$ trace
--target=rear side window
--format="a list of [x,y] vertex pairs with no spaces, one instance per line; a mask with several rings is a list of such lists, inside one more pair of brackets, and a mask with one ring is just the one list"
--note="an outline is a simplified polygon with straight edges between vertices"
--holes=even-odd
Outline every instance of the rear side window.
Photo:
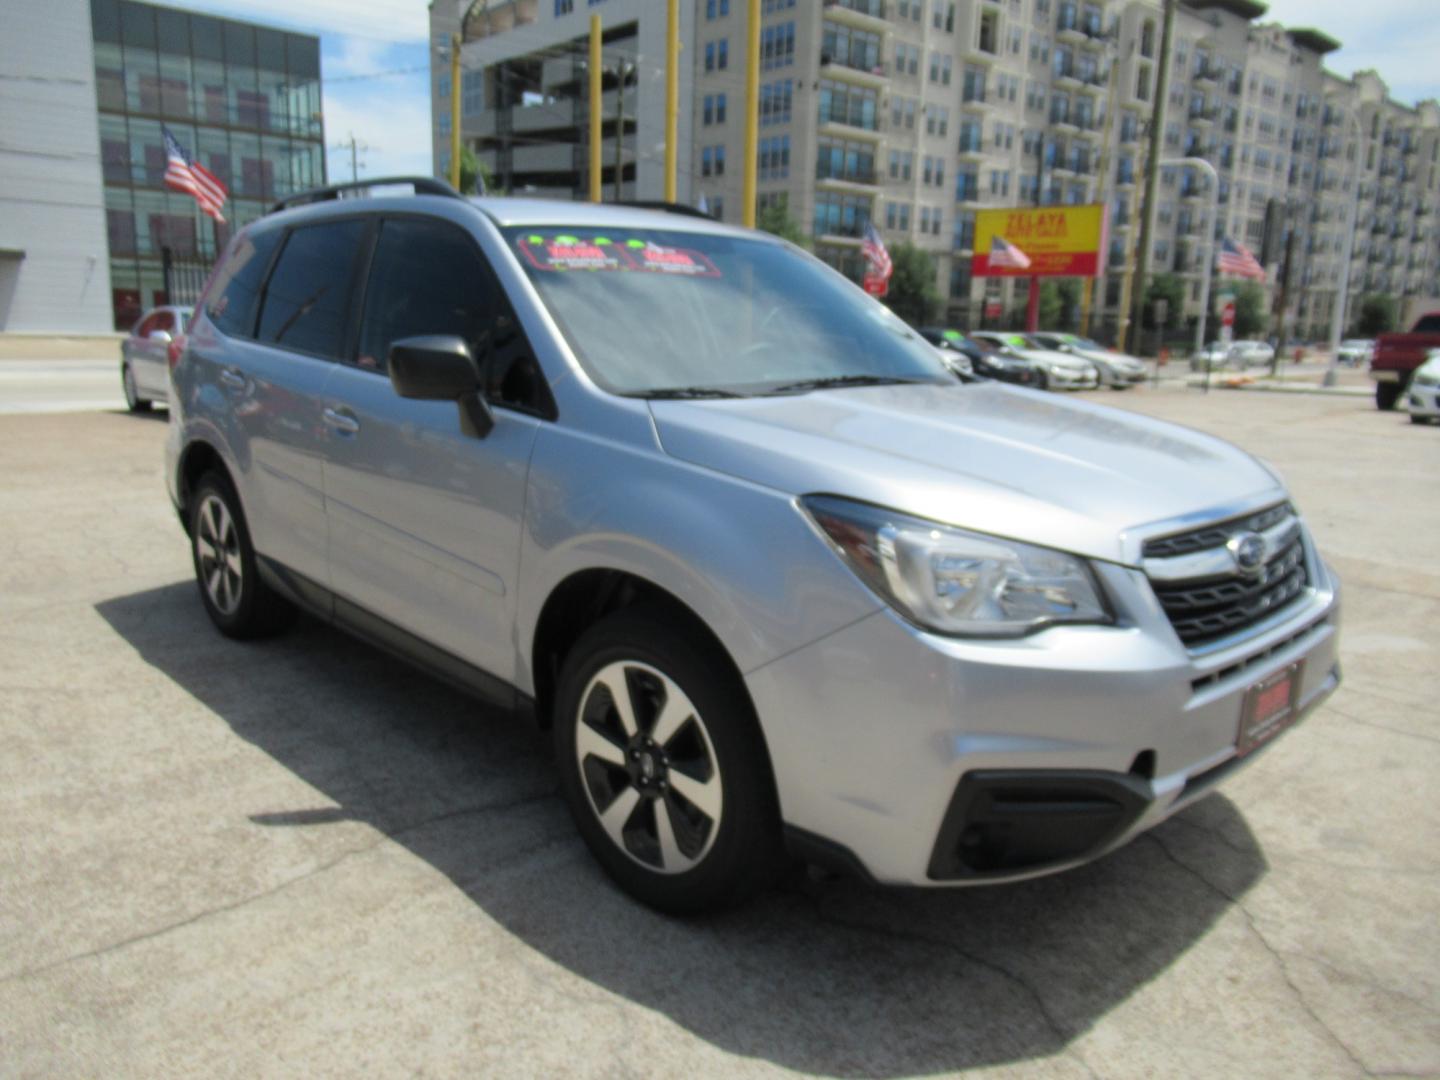
[[337,358],[342,354],[354,258],[368,223],[359,218],[297,227],[290,234],[265,287],[256,337],[262,342],[324,357]]
[[1429,314],[1419,319],[1412,332],[1417,333],[1440,333],[1440,314]]
[[279,229],[256,233],[247,230],[238,236],[208,290],[205,305],[207,315],[216,328],[228,336],[252,337],[256,305],[265,272],[282,234]]

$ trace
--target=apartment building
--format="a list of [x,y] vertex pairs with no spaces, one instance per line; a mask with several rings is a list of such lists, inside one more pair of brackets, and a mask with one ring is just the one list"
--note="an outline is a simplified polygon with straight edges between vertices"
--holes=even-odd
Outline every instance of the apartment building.
[[[1440,105],[1401,106],[1373,73],[1345,81],[1324,70],[1324,57],[1339,44],[1317,30],[1266,25],[1259,0],[1180,0],[1172,42],[1168,86],[1158,86],[1161,8],[1154,0],[761,0],[758,198],[762,207],[780,202],[813,238],[817,254],[853,277],[861,275],[860,237],[871,220],[890,243],[908,241],[933,254],[949,320],[973,326],[997,306],[1010,319],[1023,307],[1025,281],[970,278],[975,211],[983,207],[1104,202],[1111,208],[1106,269],[1094,293],[1096,316],[1113,324],[1118,313],[1122,271],[1134,258],[1154,97],[1165,94],[1161,177],[1153,210],[1152,269],[1182,276],[1186,317],[1198,314],[1206,256],[1215,239],[1228,235],[1260,254],[1264,237],[1295,236],[1289,247],[1289,321],[1301,334],[1323,333],[1336,295],[1351,194],[1359,190],[1359,233],[1351,259],[1351,296],[1370,290],[1411,296],[1440,274],[1435,163]],[[588,14],[599,13],[606,28],[606,198],[619,160],[622,198],[658,199],[662,192],[664,6],[641,0],[491,0],[466,26],[464,134],[507,189],[576,198],[586,191],[585,34]],[[736,221],[742,184],[745,0],[682,0],[680,199]],[[463,5],[441,0],[433,4],[437,168],[448,160],[449,87],[442,49]],[[1275,291],[1287,245],[1275,241],[1266,252]],[[1179,158],[1209,161],[1219,182]]]

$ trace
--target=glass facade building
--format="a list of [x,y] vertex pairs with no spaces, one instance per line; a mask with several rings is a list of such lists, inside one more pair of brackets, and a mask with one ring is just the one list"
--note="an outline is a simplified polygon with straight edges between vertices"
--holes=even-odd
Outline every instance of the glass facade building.
[[[128,330],[143,309],[167,300],[162,260],[166,248],[175,262],[210,265],[235,227],[259,217],[272,200],[326,182],[318,37],[125,0],[91,0],[97,102],[115,328]],[[223,225],[202,214],[192,196],[165,188],[166,157],[161,130],[167,126],[184,149],[219,178],[230,192]]]

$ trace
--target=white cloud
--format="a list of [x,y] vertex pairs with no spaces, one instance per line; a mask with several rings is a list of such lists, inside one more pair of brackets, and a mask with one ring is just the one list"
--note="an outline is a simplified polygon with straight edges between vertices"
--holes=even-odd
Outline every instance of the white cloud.
[[425,0],[178,0],[178,5],[187,9],[310,32],[364,38],[391,43],[424,42],[428,40],[428,11]]
[[327,85],[324,92],[325,127],[328,144],[328,176],[333,183],[350,179],[350,149],[336,149],[353,134],[359,143],[369,147],[357,154],[359,176],[408,175],[431,175],[431,121],[427,74],[423,74]]
[[1340,41],[1343,48],[1326,56],[1326,67],[1346,77],[1359,70],[1376,69],[1396,99],[1409,104],[1425,98],[1440,98],[1440,75],[1434,58],[1440,55],[1440,20],[1436,20],[1434,0],[1321,0],[1269,0],[1269,10],[1263,21],[1277,21],[1287,26],[1315,28]]

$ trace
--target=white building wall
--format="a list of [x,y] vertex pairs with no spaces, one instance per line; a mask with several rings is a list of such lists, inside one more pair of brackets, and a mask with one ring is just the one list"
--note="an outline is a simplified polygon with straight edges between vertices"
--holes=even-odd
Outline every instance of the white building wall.
[[90,9],[87,0],[5,0],[0,6],[0,167],[0,331],[110,332],[112,326],[105,214],[102,189]]

